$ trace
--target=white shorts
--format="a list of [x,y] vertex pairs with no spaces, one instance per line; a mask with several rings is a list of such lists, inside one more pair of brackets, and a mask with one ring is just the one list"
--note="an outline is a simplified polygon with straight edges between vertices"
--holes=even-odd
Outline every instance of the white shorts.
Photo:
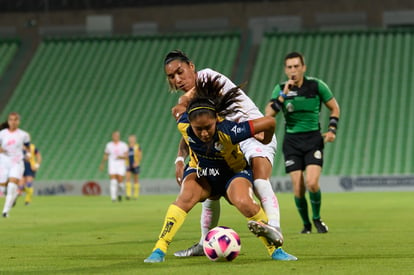
[[125,176],[126,172],[126,166],[124,161],[117,162],[113,162],[109,161],[108,164],[108,171],[109,175],[116,175]]
[[16,162],[12,161],[7,157],[1,157],[0,160],[0,183],[4,183],[8,182],[8,179],[11,178],[21,179],[23,176],[24,168],[24,164],[22,160]]
[[240,147],[243,153],[249,164],[251,164],[251,158],[260,157],[265,157],[269,160],[273,167],[274,158],[276,153],[277,147],[277,141],[275,135],[273,135],[272,141],[268,144],[265,145],[254,138],[253,137],[241,142],[240,143]]

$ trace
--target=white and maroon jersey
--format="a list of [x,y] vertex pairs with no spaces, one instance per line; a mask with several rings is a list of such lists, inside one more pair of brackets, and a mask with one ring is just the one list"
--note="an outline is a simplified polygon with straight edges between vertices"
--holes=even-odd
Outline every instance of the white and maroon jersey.
[[[238,104],[242,112],[238,112],[230,116],[225,117],[226,119],[231,121],[240,122],[244,121],[258,118],[263,117],[263,115],[253,101],[240,89],[242,93],[239,97],[240,101]],[[231,80],[224,75],[220,74],[220,73],[208,68],[201,70],[197,72],[197,77],[200,79],[204,79],[208,76],[212,78],[218,75],[220,76],[220,82],[224,83],[223,91],[225,93],[236,86]]]
[[117,157],[124,157],[127,155],[128,151],[128,146],[125,142],[121,141],[120,141],[116,143],[112,141],[108,143],[107,144],[105,150],[105,154],[108,154],[108,163],[111,164],[111,163],[115,164],[117,163],[125,165],[125,159],[120,159]]
[[30,144],[30,137],[28,133],[20,129],[16,129],[15,131],[11,131],[8,129],[4,129],[0,131],[0,147],[5,151],[3,154],[8,157],[11,161],[15,163],[23,160],[24,155],[23,154],[24,145],[29,146]]

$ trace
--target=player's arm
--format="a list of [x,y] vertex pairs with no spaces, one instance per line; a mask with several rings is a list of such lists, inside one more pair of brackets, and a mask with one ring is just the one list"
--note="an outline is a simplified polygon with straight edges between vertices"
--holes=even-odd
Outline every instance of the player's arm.
[[138,165],[136,164],[138,163],[140,163],[142,159],[142,151],[140,147],[136,152],[134,158],[134,159],[138,160],[137,161],[137,163],[136,163],[134,163],[134,167],[138,167]]
[[[276,85],[273,90],[271,99],[265,108],[265,115],[275,117],[282,109],[284,103],[285,93],[285,92],[280,85]],[[288,85],[285,85],[285,89],[286,87]]]
[[326,102],[325,105],[330,111],[330,118],[329,122],[328,131],[323,134],[324,140],[326,142],[333,142],[336,138],[336,133],[337,131],[340,114],[340,108],[335,98],[332,98]]
[[[274,131],[275,131],[276,123],[274,118],[270,116],[266,116],[264,117],[252,120],[250,122],[252,129],[252,134],[254,134],[256,139],[257,139],[264,144],[266,144],[270,143],[273,137]],[[258,133],[262,133],[264,134],[262,140],[258,139]]]
[[40,150],[39,152],[36,148],[35,152],[35,156],[34,154],[35,160],[35,167],[34,167],[36,171],[39,169],[42,162],[42,156],[40,152]]
[[104,153],[103,157],[100,164],[99,168],[102,172],[104,170],[104,166],[106,162],[108,159],[108,153]]
[[175,161],[176,171],[176,180],[179,186],[180,184],[180,187],[182,182],[184,170],[185,164],[185,160],[189,154],[189,148],[187,144],[184,139],[185,138],[181,138],[179,144],[178,148],[177,157]]

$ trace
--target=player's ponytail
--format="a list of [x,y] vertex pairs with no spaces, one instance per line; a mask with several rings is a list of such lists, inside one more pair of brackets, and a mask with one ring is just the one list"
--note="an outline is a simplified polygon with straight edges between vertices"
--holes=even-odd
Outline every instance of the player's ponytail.
[[190,121],[196,117],[203,113],[209,113],[214,116],[218,115],[224,117],[228,115],[231,115],[237,112],[241,112],[241,107],[237,104],[241,101],[237,97],[241,95],[241,90],[237,87],[232,88],[225,93],[223,92],[224,82],[220,81],[220,75],[214,76],[216,77],[207,76],[197,79],[195,93],[193,100],[189,104],[187,111]]

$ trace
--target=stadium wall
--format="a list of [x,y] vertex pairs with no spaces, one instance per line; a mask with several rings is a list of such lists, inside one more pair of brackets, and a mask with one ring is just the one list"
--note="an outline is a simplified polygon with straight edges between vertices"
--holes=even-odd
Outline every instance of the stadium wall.
[[[414,191],[414,176],[400,175],[396,175],[384,176],[322,176],[320,180],[321,189],[325,192],[373,192],[396,191]],[[109,181],[105,180],[91,181],[39,181],[35,183],[35,195],[100,195],[109,196]],[[180,190],[174,179],[144,179],[140,181],[141,188],[140,195],[159,194],[178,194]],[[288,176],[283,177],[272,177],[270,181],[273,189],[275,193],[293,192],[292,184]]]

